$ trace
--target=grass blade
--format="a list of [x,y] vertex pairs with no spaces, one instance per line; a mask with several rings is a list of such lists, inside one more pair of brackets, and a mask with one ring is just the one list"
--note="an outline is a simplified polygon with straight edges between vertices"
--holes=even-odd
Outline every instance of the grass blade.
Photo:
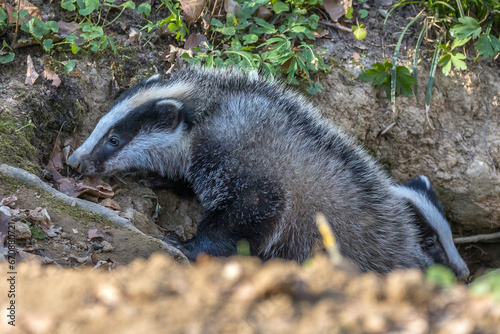
[[393,113],[396,113],[395,97],[396,91],[396,79],[397,65],[397,61],[399,54],[399,50],[404,36],[409,27],[418,19],[420,18],[423,12],[422,10],[416,17],[409,22],[403,30],[396,46],[395,52],[393,57],[392,68],[392,72],[391,93],[392,109]]
[[464,13],[462,5],[461,0],[456,0],[457,5],[460,13],[461,18],[465,17],[464,16]]
[[417,104],[417,106],[419,101],[418,92],[418,68],[419,50],[424,34],[426,30],[426,25],[424,24],[422,28],[421,32],[417,41],[414,57],[413,68],[413,72],[412,72],[414,79],[415,77],[414,91],[415,97],[416,95]]
[[[434,52],[433,58],[432,60],[430,73],[429,75],[427,89],[425,99],[425,106],[427,119],[429,124],[432,129],[434,129],[434,128],[428,116],[432,95],[432,90],[434,81],[435,73],[437,68],[440,50],[440,48],[436,45]],[[440,37],[439,40],[441,40]]]

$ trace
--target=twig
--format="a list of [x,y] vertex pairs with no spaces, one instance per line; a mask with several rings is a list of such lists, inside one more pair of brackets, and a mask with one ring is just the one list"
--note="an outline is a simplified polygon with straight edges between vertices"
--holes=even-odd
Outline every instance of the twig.
[[491,161],[493,167],[493,171],[494,171],[497,176],[498,174],[498,172],[495,166],[495,163],[492,157],[489,152],[488,144],[486,136],[487,135],[489,122],[491,116],[492,110],[488,101],[485,101],[485,104],[488,111],[488,115],[485,124],[483,138],[485,143],[486,151],[487,154]]
[[453,240],[455,244],[468,243],[474,243],[476,242],[490,240],[500,238],[500,232],[495,232],[497,233],[487,234],[482,234],[473,236],[456,238]]
[[331,27],[338,28],[336,29],[343,30],[348,32],[352,32],[352,30],[348,28],[337,23],[332,23],[324,21],[320,21],[317,23],[322,24]]
[[382,131],[379,136],[381,136],[385,134],[390,130],[396,125],[396,122],[393,122]]

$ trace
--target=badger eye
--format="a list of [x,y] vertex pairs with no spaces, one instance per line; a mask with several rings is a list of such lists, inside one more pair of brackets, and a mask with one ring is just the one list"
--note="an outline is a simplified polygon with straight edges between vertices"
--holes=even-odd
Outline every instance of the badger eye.
[[434,242],[433,238],[427,238],[424,242],[424,248],[427,250],[433,247],[434,246]]
[[119,140],[115,137],[111,137],[108,141],[108,142],[110,145],[115,147],[118,146],[119,142]]

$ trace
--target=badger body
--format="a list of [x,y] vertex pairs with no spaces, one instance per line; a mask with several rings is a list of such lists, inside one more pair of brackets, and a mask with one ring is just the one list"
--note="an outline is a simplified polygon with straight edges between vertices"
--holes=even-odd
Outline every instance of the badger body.
[[68,163],[84,174],[113,174],[117,172],[136,170],[149,171],[174,179],[185,179],[190,183],[205,211],[194,238],[179,247],[192,260],[202,253],[218,256],[229,256],[237,253],[237,242],[243,238],[249,242],[251,254],[266,259],[277,257],[299,261],[307,260],[314,245],[321,241],[314,217],[320,212],[325,215],[336,237],[341,254],[349,258],[363,271],[387,272],[396,268],[425,268],[435,261],[421,248],[421,233],[406,199],[391,190],[395,185],[374,160],[338,128],[320,116],[320,112],[302,97],[274,83],[254,75],[233,70],[207,70],[192,68],[176,74],[167,82],[155,77],[126,91],[118,100],[110,112],[103,117],[87,140],[70,157]]

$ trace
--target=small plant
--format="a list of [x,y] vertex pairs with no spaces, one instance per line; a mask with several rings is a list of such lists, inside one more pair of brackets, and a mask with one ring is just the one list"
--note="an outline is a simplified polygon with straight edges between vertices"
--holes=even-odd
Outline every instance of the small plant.
[[[401,6],[418,3],[423,6],[422,11],[404,28],[396,48],[392,64],[395,66],[398,60],[400,44],[409,26],[420,20],[422,24],[421,32],[416,45],[412,75],[417,80],[418,76],[417,65],[421,43],[425,35],[435,44],[430,73],[428,80],[425,102],[427,113],[430,107],[435,72],[437,67],[441,67],[443,75],[448,76],[453,68],[460,70],[467,70],[467,58],[464,50],[473,43],[476,53],[473,62],[477,61],[480,57],[487,58],[497,57],[500,52],[500,41],[498,35],[500,31],[500,0],[472,1],[457,0],[453,1],[422,1],[400,0],[391,10],[389,14]],[[418,96],[416,80],[414,86],[415,95]],[[369,70],[361,75],[366,78]],[[394,98],[393,100],[393,110],[395,110]],[[386,20],[391,16],[387,15]],[[390,95],[394,97],[394,92]]]
[[456,278],[454,273],[448,268],[439,264],[435,264],[430,267],[426,270],[426,276],[427,280],[433,283],[442,288],[447,289],[451,288],[456,282]]
[[494,270],[487,273],[483,276],[479,278],[470,285],[470,293],[475,296],[480,296],[489,295],[493,297],[497,302],[500,302],[500,270]]
[[[272,78],[277,76],[284,75],[287,81],[297,85],[305,81],[308,85],[307,91],[312,94],[322,91],[322,85],[311,79],[311,72],[326,71],[328,68],[321,57],[307,41],[315,39],[314,32],[318,29],[319,16],[315,14],[308,15],[306,8],[319,4],[321,1],[275,1],[260,0],[256,1],[241,1],[241,10],[235,15],[228,13],[225,22],[212,18],[207,34],[211,39],[196,49],[195,55],[184,54],[183,59],[192,64],[204,64],[208,67],[224,67],[236,65],[249,70],[261,70],[266,75]],[[260,6],[267,6],[277,17],[276,25],[254,15]],[[225,46],[226,42],[231,44]]]
[[[369,69],[358,76],[363,81],[368,82],[372,82],[373,85],[378,88],[384,84],[386,84],[386,94],[387,98],[391,99],[393,64],[386,60],[383,64],[378,62],[374,64],[372,69]],[[396,83],[395,92],[396,96],[401,94],[407,97],[412,97],[413,95],[412,85],[416,83],[415,78],[411,75],[411,71],[404,66],[396,66]]]
[[[183,40],[189,32],[186,25],[182,20],[181,15],[181,11],[179,8],[179,3],[172,3],[172,1],[162,0],[162,4],[160,6],[157,10],[158,11],[162,6],[166,6],[170,12],[170,16],[155,23],[148,21],[148,24],[142,28],[147,30],[148,33],[153,29],[162,27],[166,24],[169,31],[177,33],[176,34],[175,38]],[[148,11],[147,7],[143,7],[144,13]],[[151,12],[151,8],[149,6],[149,12]]]
[[37,224],[33,224],[29,222],[26,222],[31,231],[31,235],[33,239],[39,240],[43,240],[46,238],[46,234]]

